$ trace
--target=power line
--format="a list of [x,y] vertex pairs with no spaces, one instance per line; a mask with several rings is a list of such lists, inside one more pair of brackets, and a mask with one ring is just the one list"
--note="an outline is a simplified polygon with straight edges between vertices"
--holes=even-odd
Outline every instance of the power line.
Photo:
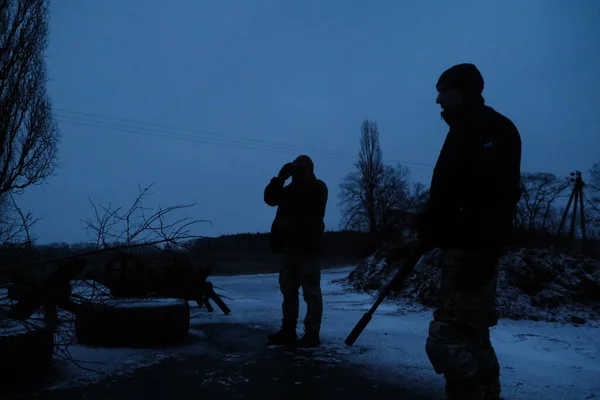
[[[158,136],[169,138],[195,141],[203,143],[221,145],[256,150],[272,150],[276,152],[282,152],[289,153],[293,150],[294,152],[310,150],[311,152],[324,157],[348,160],[355,160],[356,155],[349,153],[295,145],[281,142],[272,142],[256,139],[245,138],[237,136],[223,135],[188,129],[167,127],[170,129],[180,130],[186,132],[192,132],[202,134],[210,134],[216,137],[221,136],[227,139],[235,139],[236,141],[218,139],[219,141],[213,138],[208,139],[193,135],[181,133],[166,132],[163,130],[144,128],[95,120],[87,118],[66,117],[56,114],[60,121],[73,124],[120,131]],[[87,113],[71,112],[83,115],[92,115],[107,119],[119,121],[125,121],[152,126],[164,127],[164,125],[153,124],[119,118],[115,118]],[[420,167],[432,167],[431,165],[411,162],[404,162],[396,160],[389,160],[397,163],[414,165]],[[253,141],[257,143],[249,143],[239,142],[239,140],[246,141]],[[64,111],[62,108],[57,110]]]
[[[229,135],[194,129],[176,127],[152,123],[136,120],[106,116],[100,114],[80,112],[57,108],[56,111],[60,111],[66,113],[79,115],[87,117],[99,118],[105,120],[122,122],[130,124],[149,126],[155,128],[159,128],[163,130],[176,131],[191,133],[197,135],[205,135],[218,138],[234,139],[235,140],[269,145],[300,147],[312,150],[322,151],[324,150],[311,147],[290,145],[289,143],[269,141],[265,140],[246,137]],[[332,150],[326,150],[327,152],[342,155],[348,155],[348,153]]]
[[[356,160],[356,154],[333,150],[297,145],[281,142],[215,133],[202,130],[175,127],[122,118],[112,117],[94,113],[81,112],[59,108],[54,110],[68,115],[55,114],[61,122],[130,133],[135,133],[168,138],[193,141],[202,143],[255,150],[269,151],[283,153],[309,152],[322,157],[351,161]],[[424,168],[433,168],[430,164],[387,159],[392,162]]]
[[[272,150],[281,152],[283,150],[289,152],[292,150],[296,152],[303,150],[301,147],[290,145],[285,146],[281,145],[270,145],[251,143],[245,143],[238,140],[228,140],[203,137],[199,135],[192,135],[188,133],[166,132],[165,130],[152,128],[144,128],[136,126],[130,126],[120,123],[114,123],[103,121],[99,121],[86,118],[67,117],[56,114],[59,121],[72,124],[125,132],[130,133],[136,133],[146,135],[185,140],[202,143],[222,145],[230,147],[237,147],[256,150]],[[324,156],[347,159],[350,155],[346,153],[337,153],[324,150],[315,149],[314,151]]]
[[[163,131],[151,130],[134,127],[121,126],[113,124],[104,123],[96,121],[90,121],[74,119],[66,119],[60,116],[57,121],[69,124],[103,129],[118,132],[132,133],[141,135],[158,137],[207,144],[217,145],[226,147],[264,151],[275,153],[289,154],[298,152],[298,150],[277,148],[266,146],[253,146],[247,144],[223,141],[218,141],[197,137],[192,137],[179,134],[167,133]],[[319,153],[318,156],[337,160],[352,161],[350,158],[328,154],[323,154]]]

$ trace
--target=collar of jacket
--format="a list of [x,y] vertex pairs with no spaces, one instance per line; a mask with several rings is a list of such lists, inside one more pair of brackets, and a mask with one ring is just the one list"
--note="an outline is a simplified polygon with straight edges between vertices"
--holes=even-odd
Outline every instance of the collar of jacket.
[[481,95],[471,98],[469,98],[459,107],[447,109],[441,112],[442,119],[451,127],[461,124],[482,112],[485,108],[485,101]]

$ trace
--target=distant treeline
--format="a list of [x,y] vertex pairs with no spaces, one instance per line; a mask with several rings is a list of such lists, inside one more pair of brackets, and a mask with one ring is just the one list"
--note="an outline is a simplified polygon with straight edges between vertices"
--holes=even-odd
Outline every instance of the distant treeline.
[[[215,264],[215,273],[221,274],[238,273],[243,273],[243,270],[265,272],[274,272],[279,269],[281,256],[270,251],[269,246],[269,233],[247,233],[243,234],[228,235],[214,238],[205,238],[197,240],[190,251],[193,258],[198,260],[202,259]],[[365,257],[369,251],[369,235],[365,233],[356,231],[328,231],[325,235],[325,251],[322,258],[331,266],[354,263]]]
[[[174,250],[188,254],[193,263],[205,265],[214,264],[213,274],[218,275],[261,273],[277,272],[281,264],[281,256],[269,250],[269,233],[242,233],[215,237],[207,237],[188,242],[185,246]],[[375,239],[367,233],[349,230],[329,231],[325,234],[325,250],[323,257],[326,266],[332,267],[356,264],[362,259],[374,251],[381,243],[381,238]],[[95,243],[54,243],[34,246],[28,249],[20,247],[8,247],[0,248],[0,267],[24,264],[36,261],[49,260],[94,251],[96,247]],[[516,233],[514,247],[545,248],[553,247],[565,249],[573,249],[573,243],[548,232],[532,232],[519,228]],[[584,254],[600,257],[600,241],[587,239]],[[144,253],[162,251],[156,248],[134,248],[132,252]],[[581,252],[585,248],[579,239],[575,244],[575,249]],[[398,237],[391,240],[402,240]]]
[[[277,271],[280,265],[280,255],[272,253],[269,248],[269,233],[242,233],[215,237],[209,237],[193,240],[174,250],[188,254],[193,262],[201,264],[214,264],[214,274],[268,273]],[[325,250],[323,257],[327,265],[334,266],[356,263],[370,252],[372,244],[367,233],[347,230],[343,231],[328,231],[325,235]],[[48,259],[52,259],[89,252],[97,248],[95,243],[52,243],[44,245],[37,245],[27,249],[20,247],[4,247],[0,252],[2,266],[16,265]],[[161,250],[154,248],[135,248],[131,252],[152,252]]]

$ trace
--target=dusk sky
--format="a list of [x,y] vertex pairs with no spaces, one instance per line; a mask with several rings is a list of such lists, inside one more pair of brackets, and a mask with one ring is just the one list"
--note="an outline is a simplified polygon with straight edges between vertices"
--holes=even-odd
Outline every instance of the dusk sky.
[[41,219],[33,230],[40,243],[88,241],[82,220],[94,215],[88,197],[101,204],[130,206],[140,185],[156,184],[146,206],[195,203],[186,216],[213,221],[213,225],[202,225],[194,233],[212,236],[269,230],[275,210],[262,203],[264,187],[284,163],[305,152],[314,159],[316,175],[327,183],[331,192],[325,221],[328,229],[339,229],[338,186],[357,158],[361,122],[366,118],[378,122],[384,159],[391,164],[401,162],[411,169],[413,179],[427,184],[447,131],[435,101],[438,75],[455,63],[474,62],[484,75],[486,103],[515,121],[523,140],[523,171],[542,171],[565,175],[576,169],[587,171],[600,157],[600,0],[420,1],[380,0],[371,2],[310,0],[296,1],[266,0],[243,1],[157,0],[53,0],[47,56],[49,88],[62,137],[59,148],[60,168],[43,186],[29,188],[19,202]]

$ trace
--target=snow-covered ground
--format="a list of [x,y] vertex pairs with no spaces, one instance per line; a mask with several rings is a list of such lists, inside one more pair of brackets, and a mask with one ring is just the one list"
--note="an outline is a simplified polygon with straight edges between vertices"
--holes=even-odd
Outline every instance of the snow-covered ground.
[[[365,373],[395,381],[401,381],[402,385],[434,389],[442,393],[443,378],[434,373],[428,361],[424,348],[431,312],[390,303],[382,304],[370,323],[352,348],[343,345],[344,339],[360,318],[371,306],[374,299],[366,294],[350,293],[334,281],[347,276],[352,267],[323,272],[323,288],[325,308],[322,332],[323,346],[314,350],[315,356],[359,365]],[[583,326],[564,325],[546,322],[502,320],[492,331],[492,339],[502,366],[503,395],[507,399],[589,399],[600,396],[600,331],[596,322]],[[134,369],[154,364],[168,358],[212,351],[203,341],[202,325],[228,322],[248,324],[256,327],[274,329],[279,326],[281,315],[281,297],[276,274],[217,277],[210,278],[220,293],[235,300],[225,300],[233,312],[228,317],[217,311],[212,314],[193,308],[192,340],[190,344],[160,350],[112,349],[93,349],[78,345],[71,346],[71,355],[81,365],[94,371],[87,371],[67,363],[61,363],[64,377],[56,383],[56,388],[92,383],[108,375],[126,374]],[[301,316],[305,311],[305,305],[301,303]]]
[[[501,317],[510,319],[585,324],[587,320],[593,322],[600,319],[600,268],[598,260],[569,252],[545,249],[517,249],[506,252],[500,259],[498,265],[499,269],[497,285],[497,311]],[[399,267],[403,265],[404,256],[398,250],[404,247],[393,242],[385,244],[373,254],[362,261],[352,272],[346,280],[351,288],[360,292],[367,292],[381,288],[395,275]],[[441,270],[441,250],[434,250],[421,258],[400,291],[394,293],[394,298],[399,301],[405,300],[409,302],[429,306],[437,304],[440,292]]]
[[[597,323],[579,327],[545,322],[502,320],[492,331],[492,339],[502,366],[503,395],[507,399],[582,399],[600,397],[600,329]],[[324,341],[323,354],[341,353],[346,361],[362,365],[371,373],[391,379],[401,377],[404,384],[411,382],[416,386],[428,387],[437,386],[442,390],[443,378],[434,373],[427,358],[424,348],[431,312],[409,310],[396,304],[386,303],[381,305],[370,323],[352,348],[345,347],[343,340],[366,311],[372,306],[374,299],[366,294],[349,293],[333,281],[345,277],[354,268],[345,268],[323,273],[323,287],[325,308],[322,334]],[[276,326],[280,319],[280,298],[276,275],[256,275],[212,279],[216,286],[224,289],[226,295],[235,299],[230,306],[233,311],[230,317],[215,315],[210,321],[221,322],[229,319],[262,326]],[[302,304],[301,313],[306,311]]]

